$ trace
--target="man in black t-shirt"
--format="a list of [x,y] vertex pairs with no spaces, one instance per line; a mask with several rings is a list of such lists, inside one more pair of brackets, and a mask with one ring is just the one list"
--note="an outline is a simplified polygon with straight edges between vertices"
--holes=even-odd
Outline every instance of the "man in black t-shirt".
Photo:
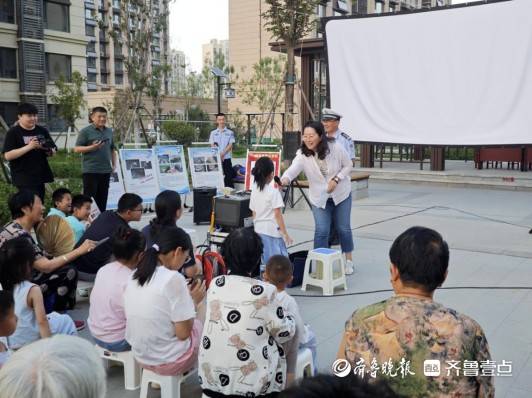
[[38,109],[33,104],[25,103],[21,103],[18,107],[18,124],[7,131],[2,152],[10,165],[12,184],[16,186],[19,190],[27,190],[32,192],[39,196],[44,202],[45,184],[54,180],[52,172],[48,162],[47,157],[54,154],[57,148],[48,131],[44,128],[36,124],[38,119]]

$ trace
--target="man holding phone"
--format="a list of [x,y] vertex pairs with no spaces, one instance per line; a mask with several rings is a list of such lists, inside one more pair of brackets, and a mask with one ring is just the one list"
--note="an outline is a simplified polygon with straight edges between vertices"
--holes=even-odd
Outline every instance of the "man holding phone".
[[113,138],[113,133],[112,129],[106,126],[107,120],[107,111],[104,107],[98,106],[93,108],[90,114],[91,124],[80,131],[75,145],[74,151],[82,154],[82,167],[83,193],[88,196],[93,198],[102,213],[106,209],[110,178],[111,173],[116,169],[117,158]]

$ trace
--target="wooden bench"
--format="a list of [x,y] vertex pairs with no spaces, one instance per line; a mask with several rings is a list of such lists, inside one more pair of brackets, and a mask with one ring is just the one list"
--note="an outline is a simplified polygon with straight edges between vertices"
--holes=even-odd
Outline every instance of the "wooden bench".
[[[368,193],[369,181],[370,174],[366,172],[361,172],[353,171],[351,174],[351,178],[352,192],[353,200],[358,200],[363,198],[368,197]],[[294,190],[294,201],[296,204],[293,209],[302,210],[307,210],[308,206],[306,202],[302,196],[300,190],[296,187]],[[297,184],[304,192],[308,198],[308,190],[309,184],[307,180],[298,180]]]

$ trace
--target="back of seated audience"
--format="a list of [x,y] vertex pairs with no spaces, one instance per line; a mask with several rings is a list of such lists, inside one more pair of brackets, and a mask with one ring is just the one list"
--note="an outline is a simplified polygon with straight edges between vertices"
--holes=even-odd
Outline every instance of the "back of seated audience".
[[78,243],[82,237],[86,229],[89,222],[89,218],[91,210],[92,199],[88,196],[83,194],[73,195],[72,202],[72,214],[67,217],[66,219],[72,229],[74,233],[74,244]]
[[31,344],[14,353],[10,359],[0,371],[0,389],[2,398],[101,398],[106,396],[106,385],[105,372],[102,362],[93,346],[87,341],[81,338],[73,336],[58,335]]
[[73,321],[68,315],[54,312],[47,315],[45,310],[43,296],[39,286],[30,282],[31,274],[31,266],[35,256],[32,245],[25,237],[19,237],[6,242],[0,249],[0,279],[3,289],[13,292],[15,304],[15,313],[18,319],[16,330],[8,339],[9,347],[13,349],[17,349],[41,338],[49,337],[53,334],[65,334],[76,335],[77,331]]
[[178,271],[192,253],[192,244],[188,235],[182,229],[175,227],[166,227],[161,232],[156,243],[147,249],[125,291],[124,298],[126,320],[126,339],[131,345],[134,356],[143,367],[163,375],[177,375],[187,371],[196,365],[199,344],[203,325],[204,313],[203,299],[205,295],[205,283],[197,280],[188,286],[184,276]]
[[356,376],[352,372],[345,377],[341,377],[334,375],[319,375],[314,377],[301,380],[299,384],[283,391],[278,396],[278,398],[401,398],[383,381],[375,382],[371,383]]
[[40,286],[44,295],[47,311],[64,311],[75,306],[77,279],[78,275],[76,269],[69,263],[79,256],[88,252],[94,248],[94,242],[87,239],[80,243],[77,248],[66,254],[52,258],[48,258],[48,254],[35,242],[31,234],[34,227],[42,221],[43,207],[40,197],[29,191],[19,191],[9,198],[8,204],[12,217],[12,221],[5,225],[0,231],[0,247],[10,240],[21,236],[28,240],[33,246],[35,257],[33,264],[32,282]]
[[129,343],[125,340],[126,320],[124,308],[124,291],[143,254],[145,247],[145,238],[138,230],[127,228],[120,228],[114,235],[112,243],[112,252],[115,260],[101,268],[97,273],[94,286],[90,298],[90,305],[88,323],[91,334],[98,345],[106,349],[116,352],[127,351],[131,349]]
[[308,348],[312,351],[314,368],[316,373],[318,369],[316,348],[317,344],[316,337],[310,328],[304,324],[296,300],[286,292],[286,288],[292,283],[293,277],[293,265],[287,257],[280,255],[275,255],[270,257],[266,265],[265,271],[263,276],[264,280],[276,286],[277,290],[277,298],[282,305],[285,311],[293,315],[296,321],[296,334],[293,339],[283,344],[287,362],[287,385],[291,385],[294,380],[298,353],[299,349]]
[[11,354],[7,338],[15,332],[17,325],[17,317],[15,313],[15,305],[12,291],[0,290],[0,369],[9,358]]
[[[356,310],[346,323],[344,335],[338,351],[338,358],[346,358],[352,365],[364,363],[368,367],[374,358],[379,365],[391,361],[394,367],[391,371],[396,377],[387,376],[391,387],[399,394],[409,397],[440,397],[447,396],[478,397],[494,397],[493,377],[481,376],[464,377],[453,372],[449,375],[443,370],[439,376],[432,377],[424,376],[424,360],[439,360],[444,367],[448,360],[462,364],[465,360],[480,363],[491,359],[488,344],[482,329],[473,319],[433,301],[434,292],[446,279],[449,260],[449,250],[447,244],[438,232],[424,227],[412,227],[400,235],[393,243],[389,253],[391,281],[395,295],[384,301]],[[402,377],[399,367],[402,360],[404,369],[408,363],[411,370]],[[377,378],[383,374],[378,371]]]
[[[132,193],[124,193],[118,201],[118,210],[106,210],[98,216],[87,229],[80,240],[82,242],[87,239],[98,242],[106,238],[112,237],[120,227],[124,228],[128,228],[131,221],[140,221],[143,209],[142,204],[142,199],[139,195]],[[81,280],[93,281],[99,269],[109,262],[112,252],[112,243],[109,238],[108,240],[98,245],[94,250],[87,254],[78,258],[74,263],[80,275]]]
[[54,215],[59,216],[63,218],[70,214],[71,210],[72,199],[72,195],[70,190],[66,188],[59,188],[54,191],[52,195],[52,202],[53,206],[48,212],[47,216]]
[[223,275],[213,279],[209,287],[207,301],[208,310],[200,349],[198,371],[203,394],[209,397],[237,396],[274,396],[286,386],[286,361],[282,344],[293,338],[296,331],[295,319],[291,314],[285,313],[281,304],[278,300],[276,288],[271,284],[258,280],[263,247],[260,236],[251,228],[241,228],[230,233],[223,243],[221,254],[230,271],[228,275]]
[[[146,239],[146,247],[151,247],[156,240],[162,229],[166,227],[175,227],[177,222],[182,215],[182,207],[180,195],[177,192],[169,190],[164,190],[157,195],[154,202],[156,217],[150,221],[150,223],[143,228],[142,232]],[[195,267],[196,263],[194,256],[192,254],[189,260],[183,265],[181,272],[187,277],[192,277],[199,272],[199,268]]]

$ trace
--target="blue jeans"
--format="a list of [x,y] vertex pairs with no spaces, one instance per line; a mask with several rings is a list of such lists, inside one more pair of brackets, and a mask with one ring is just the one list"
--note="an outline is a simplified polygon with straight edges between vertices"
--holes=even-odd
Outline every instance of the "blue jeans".
[[101,347],[110,351],[115,352],[122,352],[129,351],[131,350],[131,346],[129,344],[125,339],[123,340],[111,343],[104,342],[92,336],[96,344]]
[[312,205],[312,211],[315,223],[314,248],[328,248],[331,225],[333,218],[339,236],[341,248],[343,253],[349,253],[353,251],[354,247],[353,238],[351,229],[350,220],[352,201],[352,197],[350,193],[347,198],[339,204],[335,205],[333,199],[329,198],[324,209]]
[[269,258],[275,255],[282,255],[288,257],[287,249],[283,238],[278,238],[263,234],[258,233],[263,244],[263,252],[261,260],[261,272],[264,272],[266,263],[268,262]]

